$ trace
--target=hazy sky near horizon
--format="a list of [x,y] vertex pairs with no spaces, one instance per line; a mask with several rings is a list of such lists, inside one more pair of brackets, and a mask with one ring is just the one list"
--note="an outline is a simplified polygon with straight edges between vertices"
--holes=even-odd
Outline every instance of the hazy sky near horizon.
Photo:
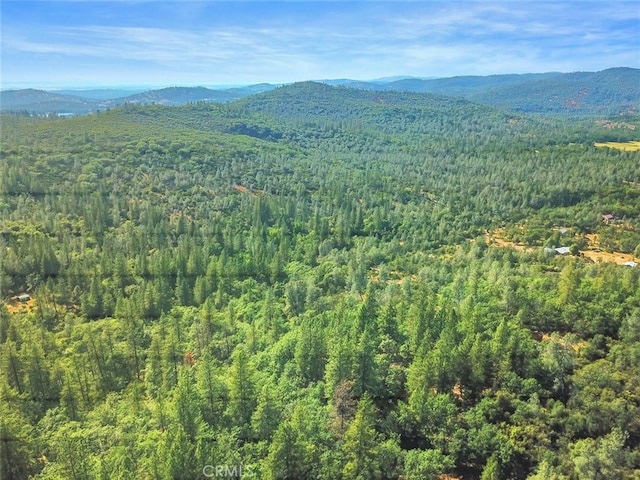
[[397,75],[428,77],[559,71],[595,71],[618,66],[640,68],[640,0],[580,1],[523,0],[481,1],[264,1],[94,1],[82,0],[52,1],[2,0],[0,5],[1,25],[1,88],[34,87],[216,85],[289,82],[313,79],[348,78],[364,80]]

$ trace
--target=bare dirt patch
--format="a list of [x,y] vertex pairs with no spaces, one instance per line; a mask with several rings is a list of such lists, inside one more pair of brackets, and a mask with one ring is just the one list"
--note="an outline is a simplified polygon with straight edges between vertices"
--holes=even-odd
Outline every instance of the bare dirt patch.
[[615,263],[619,265],[622,265],[628,262],[633,262],[640,263],[640,260],[632,255],[620,252],[606,252],[600,250],[599,236],[596,234],[586,234],[585,236],[589,242],[589,248],[586,250],[581,250],[580,253],[585,257],[590,259],[595,262],[608,262]]
[[36,308],[35,298],[31,297],[28,301],[21,301],[14,297],[5,303],[8,312],[12,314],[21,313],[27,313],[31,311]]
[[253,196],[257,196],[263,193],[265,193],[261,190],[256,190],[248,188],[242,185],[236,184],[234,184],[232,188],[237,191],[241,193],[246,194]]
[[527,246],[521,243],[516,243],[505,239],[499,236],[499,231],[497,231],[492,234],[490,233],[485,234],[485,241],[487,245],[499,247],[508,247],[520,251],[530,252],[534,252],[536,248]]
[[628,262],[633,262],[640,263],[640,260],[632,255],[619,252],[609,252],[590,250],[579,251],[583,256],[592,260],[597,263],[598,262],[608,262],[615,263],[619,265],[622,265]]

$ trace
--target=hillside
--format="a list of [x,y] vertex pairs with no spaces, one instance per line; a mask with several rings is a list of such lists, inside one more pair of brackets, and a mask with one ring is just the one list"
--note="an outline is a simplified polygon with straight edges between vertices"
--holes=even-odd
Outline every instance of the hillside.
[[482,92],[478,92],[468,98],[478,102],[522,112],[562,114],[595,114],[602,115],[631,114],[637,113],[640,106],[640,70],[628,68],[616,68],[594,73],[574,73],[546,78],[518,85],[507,85],[500,88],[492,88]]
[[[512,113],[459,98],[412,92],[365,91],[305,81],[223,103],[195,101],[179,106],[128,103],[97,114],[62,119],[0,114],[0,438],[0,479],[193,478],[215,473],[216,466],[254,478],[320,480],[439,478],[482,479],[635,478],[640,471],[640,371],[640,269],[608,260],[640,258],[640,152],[593,145],[637,141],[640,117],[565,117]],[[180,90],[183,99],[207,92]],[[579,254],[597,249],[598,261]]]
[[475,94],[507,86],[522,85],[526,85],[544,79],[552,79],[562,77],[561,73],[548,73],[544,74],[499,75],[483,76],[462,76],[446,78],[421,80],[419,79],[404,79],[387,83],[383,88],[387,90],[408,91],[427,93],[435,93],[453,96],[469,97]]
[[261,91],[267,90],[274,87],[267,84],[262,84],[249,87],[219,90],[215,90],[202,87],[172,87],[144,92],[125,97],[112,100],[113,106],[120,105],[124,103],[149,104],[172,105],[180,105],[195,102],[211,102],[216,103],[232,101]]
[[108,100],[125,97],[146,91],[146,89],[138,88],[139,89],[131,88],[100,88],[96,89],[86,88],[88,89],[53,90],[49,93],[55,93],[59,94],[77,96],[97,100]]
[[628,68],[615,68],[597,72],[554,73],[538,74],[479,76],[465,76],[430,80],[406,79],[379,85],[369,83],[365,84],[354,83],[349,86],[371,90],[388,90],[429,93],[433,93],[464,98],[478,103],[519,112],[579,115],[603,114],[608,115],[635,113],[640,105],[640,70]]
[[84,114],[96,110],[99,105],[99,101],[76,96],[49,92],[33,89],[26,89],[22,90],[8,90],[0,91],[0,111],[7,112],[27,112],[31,114],[67,113],[80,114]]
[[[640,105],[640,70],[628,68],[615,68],[594,73],[588,72],[477,76],[466,76],[436,79],[390,78],[366,82],[343,79],[318,82],[326,85],[366,91],[429,93],[460,98],[485,105],[517,112],[557,114],[576,116],[634,114]],[[0,91],[0,104],[2,111],[26,111],[37,114],[56,113],[87,113],[128,103],[145,104],[178,105],[199,101],[219,103],[232,101],[275,89],[276,85],[259,84],[244,87],[215,90],[202,87],[173,87],[137,93],[126,97],[93,99],[88,95],[68,97],[59,93],[30,90]],[[97,96],[104,97],[105,93],[96,92]]]
[[[506,124],[508,115],[501,111],[471,103],[465,100],[437,95],[406,92],[384,92],[359,90],[346,87],[335,87],[313,82],[303,82],[279,88],[270,92],[247,97],[236,104],[247,110],[290,121],[317,123],[357,123],[360,129],[382,130],[386,132],[397,131],[405,134],[416,133],[428,134],[434,129],[463,128],[475,122],[485,125]],[[454,128],[453,123],[462,119],[466,119]]]
[[127,96],[113,98],[111,93],[119,90],[109,90],[80,92],[76,95],[70,95],[59,92],[48,92],[34,89],[16,90],[0,91],[0,111],[9,112],[26,112],[37,115],[52,114],[86,114],[119,106],[126,103],[141,104],[179,105],[195,102],[211,102],[215,103],[232,101],[253,94],[271,89],[276,87],[268,84],[258,84],[244,87],[217,90],[200,87],[172,87],[135,93]]

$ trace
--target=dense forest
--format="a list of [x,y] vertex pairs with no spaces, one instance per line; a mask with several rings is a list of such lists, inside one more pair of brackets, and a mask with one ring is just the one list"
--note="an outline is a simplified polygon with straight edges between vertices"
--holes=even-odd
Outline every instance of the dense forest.
[[47,118],[2,114],[0,180],[0,479],[195,479],[200,478],[335,479],[626,479],[640,476],[640,268],[633,268],[640,252],[640,151],[612,147],[639,140],[640,117],[635,114],[573,117],[529,115],[432,94],[365,91],[308,82],[283,87],[225,104],[198,102],[182,106],[128,105],[80,118]]

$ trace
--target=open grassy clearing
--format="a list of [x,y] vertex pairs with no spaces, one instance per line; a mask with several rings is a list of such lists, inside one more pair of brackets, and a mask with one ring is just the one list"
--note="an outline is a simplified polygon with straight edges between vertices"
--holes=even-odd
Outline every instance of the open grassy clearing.
[[632,255],[619,252],[609,252],[590,250],[581,250],[580,252],[583,256],[592,260],[597,263],[598,262],[608,262],[615,263],[619,265],[622,265],[628,262],[632,262],[640,263],[638,259]]
[[[598,238],[597,234],[587,234],[586,236],[589,241],[589,248],[579,251],[581,256],[588,258],[596,263],[601,262],[608,262],[622,265],[628,262],[633,262],[640,263],[638,258],[630,254],[619,252],[607,252],[600,250]],[[529,252],[530,253],[535,251],[536,247],[527,246],[521,243],[517,243],[507,240],[503,237],[504,229],[499,229],[491,233],[485,234],[485,240],[488,245],[496,247],[506,247],[521,251]]]
[[8,312],[13,314],[20,313],[26,313],[31,311],[35,309],[36,307],[35,299],[32,297],[26,301],[20,302],[17,298],[13,298],[5,302],[5,306]]
[[504,233],[504,229],[498,229],[491,234],[489,233],[485,234],[485,242],[489,245],[499,247],[507,247],[512,248],[516,250],[523,251],[531,253],[531,252],[535,251],[535,247],[529,247],[521,243],[517,243],[507,240],[502,236]]
[[627,151],[636,151],[640,150],[640,141],[631,141],[627,142],[614,142],[594,143],[594,146],[599,147],[606,147],[613,148],[618,150]]

